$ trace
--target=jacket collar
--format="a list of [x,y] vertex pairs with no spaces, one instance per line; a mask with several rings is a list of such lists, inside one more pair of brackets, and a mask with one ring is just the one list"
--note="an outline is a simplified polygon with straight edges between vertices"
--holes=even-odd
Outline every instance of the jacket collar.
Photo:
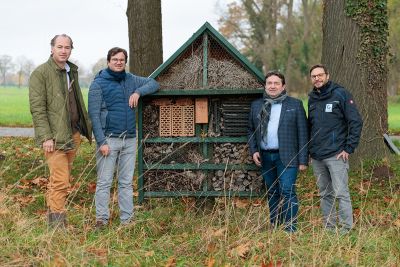
[[333,90],[337,88],[338,86],[337,84],[331,81],[328,81],[327,83],[318,90],[314,87],[312,91],[309,93],[309,97],[311,98],[318,99],[323,99],[327,98],[331,95]]
[[[58,71],[63,71],[66,69],[61,69],[55,62],[52,56],[50,56],[47,62],[52,68]],[[71,71],[76,71],[78,70],[78,66],[69,61],[67,61],[67,63],[70,67]]]

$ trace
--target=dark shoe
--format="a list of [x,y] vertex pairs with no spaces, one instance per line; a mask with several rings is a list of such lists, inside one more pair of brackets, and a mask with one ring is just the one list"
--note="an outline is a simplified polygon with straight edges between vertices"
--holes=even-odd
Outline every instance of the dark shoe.
[[66,228],[66,214],[64,213],[49,212],[48,215],[48,223],[51,228]]
[[106,222],[99,220],[97,222],[96,220],[95,229],[96,230],[102,230],[106,228],[107,224]]

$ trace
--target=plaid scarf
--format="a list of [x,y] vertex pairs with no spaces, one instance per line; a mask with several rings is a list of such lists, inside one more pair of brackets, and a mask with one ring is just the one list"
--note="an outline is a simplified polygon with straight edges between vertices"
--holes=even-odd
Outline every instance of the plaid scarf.
[[263,96],[264,104],[259,114],[261,123],[260,128],[261,126],[261,131],[262,141],[266,144],[267,144],[268,124],[270,118],[271,108],[272,104],[277,104],[282,103],[285,98],[287,97],[287,93],[286,90],[283,90],[280,95],[274,98],[271,98],[265,91]]

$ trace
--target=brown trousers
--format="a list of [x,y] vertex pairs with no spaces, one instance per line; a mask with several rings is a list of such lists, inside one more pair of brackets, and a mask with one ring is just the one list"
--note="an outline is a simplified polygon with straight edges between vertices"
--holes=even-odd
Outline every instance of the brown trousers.
[[66,200],[70,186],[70,176],[72,168],[73,161],[75,157],[81,142],[80,133],[76,132],[73,136],[73,140],[75,145],[75,149],[70,150],[66,151],[60,150],[56,150],[53,152],[45,152],[45,156],[49,167],[50,173],[48,188],[46,195],[47,206],[49,207],[50,212],[64,212],[65,208]]

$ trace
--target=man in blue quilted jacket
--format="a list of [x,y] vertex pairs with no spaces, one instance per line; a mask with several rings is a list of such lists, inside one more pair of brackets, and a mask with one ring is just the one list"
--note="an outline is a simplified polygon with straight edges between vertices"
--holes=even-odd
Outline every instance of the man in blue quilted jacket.
[[96,229],[104,228],[108,224],[109,216],[109,208],[110,190],[112,183],[115,169],[117,171],[118,181],[118,200],[120,211],[120,222],[122,226],[130,223],[133,217],[133,191],[132,182],[134,171],[136,156],[136,122],[135,109],[141,96],[153,93],[159,89],[159,85],[154,79],[136,76],[125,71],[128,56],[126,50],[118,47],[114,47],[108,51],[107,58],[107,62],[108,68],[100,71],[96,76],[89,89],[88,111],[93,125],[93,131],[97,145],[96,159],[97,175],[97,182],[95,198],[96,210]]
[[249,149],[255,164],[262,167],[262,175],[268,191],[267,193],[271,225],[275,227],[281,224],[287,232],[292,232],[296,231],[297,216],[298,210],[298,201],[295,188],[298,170],[306,170],[308,162],[308,151],[307,147],[308,135],[307,119],[303,105],[301,101],[287,95],[285,88],[285,78],[283,74],[277,71],[271,71],[266,74],[266,80],[264,97],[253,101],[250,112],[248,132]]

